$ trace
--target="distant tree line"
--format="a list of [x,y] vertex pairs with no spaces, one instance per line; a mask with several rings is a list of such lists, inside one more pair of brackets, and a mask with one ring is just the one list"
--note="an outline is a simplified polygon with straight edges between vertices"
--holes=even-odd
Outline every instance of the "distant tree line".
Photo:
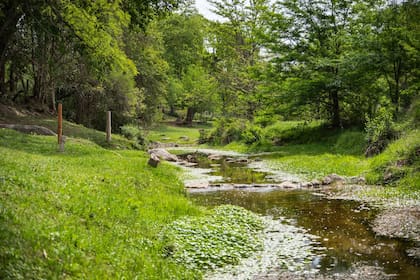
[[190,126],[195,119],[205,116],[242,120],[264,126],[275,120],[327,120],[331,127],[362,126],[383,108],[396,120],[418,96],[420,85],[420,5],[419,1],[341,0],[209,0],[215,13],[222,17],[223,21],[210,21],[199,15],[192,0],[125,0],[115,1],[25,0],[2,0],[0,4],[0,86],[2,102],[15,102],[54,112],[57,101],[65,103],[67,118],[86,125],[104,129],[104,111],[113,110],[115,128],[131,122],[148,127],[162,119],[163,114],[171,115]]

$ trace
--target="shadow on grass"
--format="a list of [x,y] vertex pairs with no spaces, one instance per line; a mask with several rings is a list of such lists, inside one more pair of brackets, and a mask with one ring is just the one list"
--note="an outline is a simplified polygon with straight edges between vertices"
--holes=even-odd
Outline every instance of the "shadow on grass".
[[24,134],[10,129],[0,129],[0,146],[5,148],[27,153],[46,156],[60,156],[69,157],[67,156],[77,157],[86,156],[94,154],[102,154],[106,152],[111,152],[87,140],[81,139],[68,139],[65,145],[65,150],[61,153],[58,149],[57,138],[54,136],[44,136]]
[[[77,124],[66,121],[63,121],[63,134],[68,137],[76,138],[80,138],[90,140],[98,145],[108,149],[133,149],[133,142],[117,134],[113,134],[111,143],[106,143],[106,133],[98,130],[87,128],[82,125]],[[57,131],[57,123],[56,119],[52,118],[48,118],[42,117],[43,118],[25,117],[18,117],[14,116],[4,120],[4,123],[14,124],[18,124],[37,125],[47,127],[53,131]]]

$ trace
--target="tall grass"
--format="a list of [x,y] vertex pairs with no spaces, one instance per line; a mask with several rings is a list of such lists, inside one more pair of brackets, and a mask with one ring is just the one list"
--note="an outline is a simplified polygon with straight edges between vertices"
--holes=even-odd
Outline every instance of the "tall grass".
[[56,152],[56,141],[55,137],[24,135],[13,131],[1,129],[0,137],[0,279],[59,279],[66,278],[89,279],[195,279],[197,275],[181,266],[163,258],[160,237],[163,226],[185,215],[196,215],[201,212],[185,198],[182,184],[178,181],[174,168],[168,165],[163,168],[152,169],[147,164],[147,158],[144,153],[136,151],[116,151],[106,150],[89,141],[78,139],[71,139],[66,143],[65,152],[61,154]]

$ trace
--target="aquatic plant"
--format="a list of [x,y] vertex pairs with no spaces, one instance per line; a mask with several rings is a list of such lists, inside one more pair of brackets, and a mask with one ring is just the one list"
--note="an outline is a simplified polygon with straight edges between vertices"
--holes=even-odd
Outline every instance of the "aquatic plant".
[[180,219],[170,224],[166,229],[164,233],[164,239],[166,243],[164,250],[164,254],[168,257],[172,258],[175,262],[183,264],[189,268],[202,270],[207,269],[212,269],[229,264],[235,264],[239,263],[240,259],[250,256],[252,252],[262,249],[263,242],[261,233],[264,227],[263,219],[259,216],[249,211],[237,206],[227,205],[222,205],[210,211],[207,216],[199,217],[188,217]]

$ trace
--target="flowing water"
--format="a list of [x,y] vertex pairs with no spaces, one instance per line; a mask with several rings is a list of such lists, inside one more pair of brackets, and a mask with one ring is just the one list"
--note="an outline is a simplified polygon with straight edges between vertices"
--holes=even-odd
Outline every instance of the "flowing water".
[[[420,267],[418,261],[407,256],[405,250],[412,245],[407,241],[376,236],[369,227],[378,210],[364,203],[346,200],[333,200],[321,195],[313,190],[292,190],[250,191],[256,189],[237,189],[223,191],[202,191],[190,193],[190,198],[198,204],[211,207],[223,204],[231,204],[241,206],[256,213],[276,219],[287,220],[287,224],[305,229],[310,235],[319,236],[316,245],[321,253],[313,256],[311,266],[324,275],[331,275],[348,271],[355,264],[364,264],[383,268],[386,274],[395,274],[395,279],[420,279]],[[273,174],[252,169],[247,163],[227,162],[225,157],[216,161],[211,161],[202,155],[194,155],[200,165],[195,166],[204,169],[220,183],[225,182],[247,184],[264,183],[273,178]]]

